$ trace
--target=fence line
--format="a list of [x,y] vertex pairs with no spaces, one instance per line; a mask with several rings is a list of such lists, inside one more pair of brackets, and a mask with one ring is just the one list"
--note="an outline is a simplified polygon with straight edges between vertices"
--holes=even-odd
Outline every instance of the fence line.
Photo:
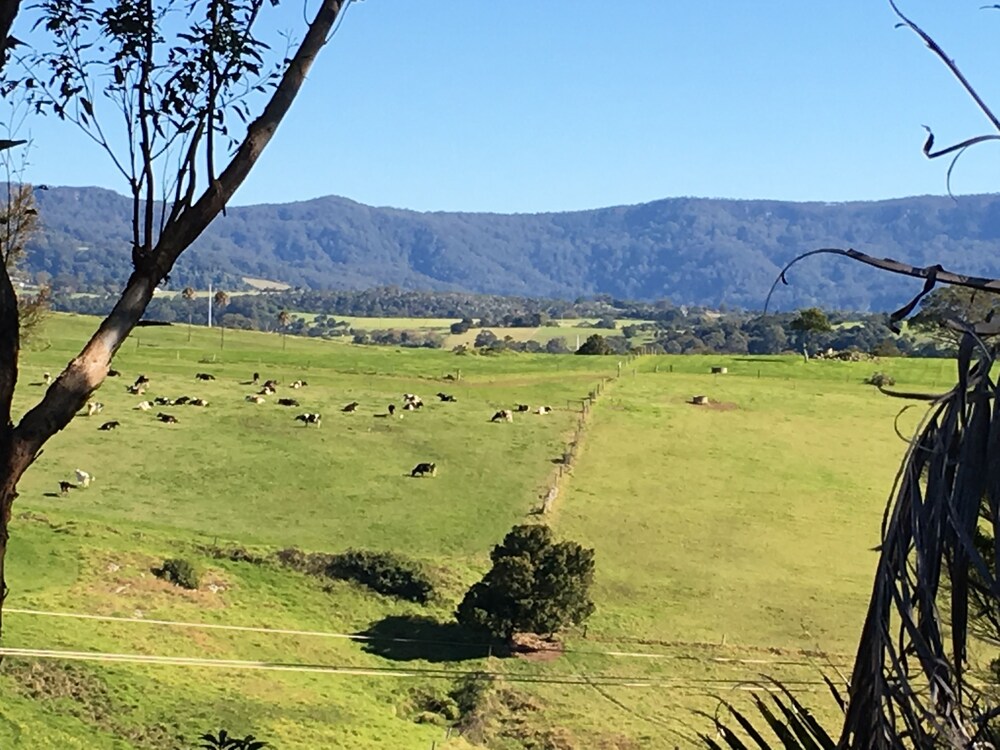
[[[593,408],[606,393],[611,383],[620,379],[626,371],[624,366],[634,364],[642,355],[637,354],[630,354],[617,362],[616,373],[610,377],[604,377],[590,390],[586,396],[578,400],[579,414],[571,437],[564,447],[559,466],[540,494],[541,505],[535,512],[542,515],[550,513],[558,497],[566,477],[572,474],[572,469],[579,455]],[[576,401],[567,401],[567,407],[572,409]],[[634,376],[637,370],[633,368],[632,372]]]

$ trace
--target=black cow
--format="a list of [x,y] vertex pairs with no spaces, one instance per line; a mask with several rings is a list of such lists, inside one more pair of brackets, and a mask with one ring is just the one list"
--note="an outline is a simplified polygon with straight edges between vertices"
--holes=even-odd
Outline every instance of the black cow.
[[304,423],[304,427],[314,423],[318,428],[321,423],[321,415],[318,413],[306,413],[295,416],[295,419]]
[[108,374],[107,372],[108,377],[118,377],[120,376],[120,372],[115,369],[109,369]]
[[359,405],[359,402],[354,401],[342,408],[342,412],[352,413],[356,411]]
[[134,384],[136,387],[147,384],[151,381],[149,378],[143,374],[139,375]]
[[157,405],[174,405],[174,402],[170,399],[166,397],[161,397],[154,398],[153,403]]
[[297,400],[290,398],[279,398],[277,401],[278,405],[293,407],[301,406]]
[[530,406],[526,404],[517,404],[516,411],[519,412],[527,412],[530,410]]
[[199,380],[206,381],[211,381],[216,379],[215,376],[209,373],[196,373],[195,378]]
[[441,402],[455,402],[458,400],[452,395],[443,393],[442,391],[437,394]]
[[388,408],[388,412],[390,416],[394,415],[396,408],[395,404],[389,404],[387,408]]
[[60,494],[66,495],[70,489],[76,489],[78,486],[67,481],[60,481],[59,484],[60,490]]
[[156,415],[157,419],[162,422],[170,424],[178,424],[178,419],[172,415],[166,414],[161,412]]
[[199,398],[194,398],[189,400],[189,405],[200,407],[206,407],[210,404],[206,400]]
[[120,421],[108,421],[100,426],[98,429],[102,431],[110,431],[116,429],[120,426]]
[[422,477],[427,474],[434,476],[436,475],[436,463],[427,463],[425,462],[417,464],[411,472],[411,477],[415,477],[419,476]]
[[259,380],[259,376],[260,377],[258,372],[254,372],[252,377],[252,381],[255,385]]
[[499,422],[504,421],[509,422],[513,422],[513,413],[509,410],[501,410],[494,414],[490,421],[493,422]]

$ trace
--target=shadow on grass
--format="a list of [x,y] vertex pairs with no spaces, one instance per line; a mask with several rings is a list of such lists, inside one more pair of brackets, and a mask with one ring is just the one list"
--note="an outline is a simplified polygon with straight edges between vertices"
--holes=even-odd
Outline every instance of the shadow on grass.
[[364,641],[363,651],[394,661],[422,660],[432,662],[451,662],[484,658],[491,653],[490,645],[481,634],[471,632],[454,622],[440,622],[430,617],[417,615],[392,615],[375,622],[356,635],[371,639]]

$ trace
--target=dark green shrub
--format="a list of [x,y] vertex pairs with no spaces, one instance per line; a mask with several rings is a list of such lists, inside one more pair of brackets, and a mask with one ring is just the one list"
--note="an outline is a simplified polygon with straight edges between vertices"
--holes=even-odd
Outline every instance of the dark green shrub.
[[195,590],[199,585],[200,573],[194,565],[187,560],[179,558],[166,559],[160,568],[153,571],[157,576],[173,584],[186,589]]
[[883,387],[896,385],[893,377],[883,372],[877,372],[865,380],[865,383],[870,385]]
[[457,623],[472,629],[485,631],[494,637],[508,641],[518,632],[552,634],[566,627],[580,624],[595,610],[589,594],[594,574],[594,550],[585,548],[574,542],[555,542],[551,530],[545,525],[520,525],[514,527],[491,553],[492,567],[481,580],[470,588],[456,610]]
[[426,603],[432,597],[434,590],[433,584],[418,563],[392,552],[375,552],[363,550],[349,550],[345,553],[331,556],[324,572],[328,577],[357,582],[379,593],[419,603]]

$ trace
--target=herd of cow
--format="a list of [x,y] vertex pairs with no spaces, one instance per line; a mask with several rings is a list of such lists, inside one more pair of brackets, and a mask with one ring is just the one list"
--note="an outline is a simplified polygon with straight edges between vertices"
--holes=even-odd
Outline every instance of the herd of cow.
[[[149,400],[140,401],[133,409],[150,412],[154,407],[181,406],[208,407],[209,402],[199,397],[181,396],[174,399],[159,396]],[[268,396],[276,395],[279,384],[277,380],[269,379],[260,384],[260,373],[254,372],[251,380],[243,385],[261,386],[257,393],[245,395],[245,401],[256,404],[266,403]],[[531,413],[530,405],[517,404],[515,408],[497,411],[489,421],[494,422],[514,422],[514,413]],[[86,472],[76,469],[77,484],[66,481],[59,482],[60,494],[65,494],[71,489],[89,485],[93,478]],[[424,408],[424,402],[417,394],[404,393],[401,409],[405,411],[416,411]],[[150,383],[150,379],[141,373],[132,385],[126,386],[126,391],[133,395],[144,395]],[[437,467],[433,462],[420,462],[410,473],[411,477],[435,476]],[[322,417],[320,413],[304,412],[293,417],[305,426],[313,425],[321,427]],[[97,401],[88,401],[85,416],[91,417],[102,412],[105,405]],[[174,415],[159,411],[155,415],[158,421],[168,424],[178,424],[180,420]],[[280,406],[299,407],[299,400],[288,397],[278,397],[275,402]],[[103,422],[97,429],[101,431],[112,431],[122,426],[118,420]],[[376,413],[375,417],[395,417],[397,409],[396,403],[390,403],[385,413]],[[345,413],[355,413],[361,405],[358,401],[352,401],[340,409]],[[439,392],[436,397],[443,403],[456,403],[455,395]],[[210,373],[201,372],[194,374],[197,381],[213,381],[217,378]],[[295,390],[306,387],[309,383],[297,379],[288,386]],[[552,412],[551,406],[540,406],[533,412],[538,415],[545,415]],[[52,382],[50,374],[45,372],[42,381],[47,385]],[[118,377],[121,373],[111,368],[108,373],[109,377]]]

